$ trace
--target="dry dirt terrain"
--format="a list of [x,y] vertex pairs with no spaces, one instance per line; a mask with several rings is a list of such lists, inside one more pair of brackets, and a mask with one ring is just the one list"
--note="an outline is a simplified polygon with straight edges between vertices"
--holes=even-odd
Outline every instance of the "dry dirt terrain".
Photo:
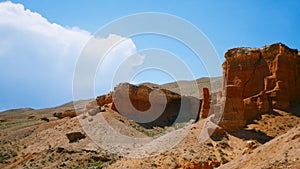
[[[68,117],[62,118],[53,117],[54,114],[74,109],[72,101],[59,107],[36,110],[29,108],[18,109],[5,111],[0,113],[0,127],[1,131],[0,136],[0,168],[86,168],[93,166],[97,168],[101,168],[115,162],[123,158],[115,154],[111,154],[95,144],[84,132],[82,124],[79,119],[84,119],[87,115],[82,115],[72,118]],[[136,123],[128,120],[117,113],[109,109],[105,109],[105,111],[101,113],[112,126],[116,126],[118,128],[133,128],[126,131],[125,135],[131,135],[138,133],[147,137],[156,135],[166,130],[158,127],[154,129],[146,129]],[[79,132],[83,133],[86,137],[73,142],[71,142],[67,137],[66,133]],[[201,84],[199,87],[209,86],[211,81],[207,78],[196,81]],[[171,83],[163,86],[171,90],[178,91],[178,85]],[[90,101],[81,101],[77,106],[85,107]],[[220,82],[221,78],[215,78],[215,86]],[[97,119],[97,116],[86,118],[89,122],[92,118]],[[155,85],[149,83],[147,85]]]
[[[88,136],[84,138],[70,143],[66,135],[67,133],[76,132],[84,132],[82,128],[83,124],[79,122],[79,118],[84,118],[83,115],[72,118],[67,117],[62,119],[58,119],[52,116],[53,111],[62,110],[64,107],[42,110],[33,110],[29,109],[15,110],[16,114],[12,117],[10,112],[5,112],[0,114],[1,120],[1,142],[0,159],[1,168],[104,168],[193,168],[197,168],[201,162],[205,165],[211,164],[213,167],[230,168],[299,168],[300,161],[299,157],[300,139],[300,123],[299,112],[275,110],[270,114],[265,114],[256,118],[252,123],[248,124],[245,129],[231,133],[226,132],[220,135],[212,136],[203,142],[200,139],[200,134],[202,129],[205,125],[209,125],[209,120],[203,119],[196,123],[186,125],[189,131],[186,137],[177,145],[171,149],[158,155],[145,158],[128,158],[111,154],[95,144]],[[132,129],[123,131],[127,135],[140,134],[140,137],[154,135],[166,129],[161,128],[149,130],[143,128],[137,124],[126,119],[111,110],[108,109],[92,117],[85,117],[95,119],[99,116],[104,116],[108,122],[115,124],[114,127],[124,128],[124,124]],[[49,122],[41,120],[42,116],[48,118]],[[176,137],[175,133],[170,132],[171,137]],[[294,110],[300,110],[298,105]]]

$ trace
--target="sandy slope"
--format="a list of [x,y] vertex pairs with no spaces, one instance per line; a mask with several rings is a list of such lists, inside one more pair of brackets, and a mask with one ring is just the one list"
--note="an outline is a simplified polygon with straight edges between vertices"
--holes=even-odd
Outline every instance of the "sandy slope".
[[237,158],[223,166],[220,167],[220,169],[229,169],[227,168],[234,169],[277,169],[281,168],[288,169],[300,169],[300,124],[294,128],[290,130],[286,133],[276,138],[261,146],[249,154],[247,154]]

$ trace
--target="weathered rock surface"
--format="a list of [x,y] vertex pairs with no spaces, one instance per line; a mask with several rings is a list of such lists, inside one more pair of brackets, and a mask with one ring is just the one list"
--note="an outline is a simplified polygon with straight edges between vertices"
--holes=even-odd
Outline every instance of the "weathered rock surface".
[[72,133],[67,133],[66,135],[70,143],[78,141],[78,140],[86,138],[86,136],[80,132],[70,132]]
[[223,93],[225,93],[226,101],[225,100],[224,111],[221,120],[220,125],[226,129],[231,130],[242,128],[246,123],[246,121],[260,114],[268,111],[273,108],[280,109],[288,109],[291,102],[300,102],[300,92],[298,89],[300,86],[300,57],[297,50],[291,49],[281,43],[277,43],[272,45],[259,48],[237,48],[227,51],[225,55],[226,61],[222,64],[224,73],[223,82]]
[[63,112],[57,112],[53,113],[53,116],[59,118],[59,119],[67,117],[72,117],[70,118],[74,117],[78,116],[77,115],[76,111],[72,109],[73,110],[66,110]]
[[113,99],[112,101],[112,92],[106,95],[102,95],[97,97],[96,100],[98,106],[101,107],[105,105],[106,104],[112,103]]
[[50,120],[46,117],[42,117],[41,120],[44,121],[49,122]]
[[91,116],[94,116],[101,111],[100,110],[99,108],[92,108],[94,109],[90,109],[86,112]]
[[89,111],[87,110],[98,108],[98,104],[96,100],[94,100],[90,102],[85,106],[85,111]]
[[128,83],[124,83],[115,87],[112,97],[113,99],[113,104],[112,108],[127,118],[135,121],[146,127],[161,126],[166,126],[171,125],[175,122],[186,122],[192,119],[197,119],[199,115],[200,105],[200,100],[193,97],[185,96],[180,96],[180,95],[165,89],[150,88],[150,87],[143,85],[136,86]]
[[203,88],[203,98],[201,108],[200,117],[201,119],[206,118],[207,118],[210,110],[210,98],[209,89],[207,88]]

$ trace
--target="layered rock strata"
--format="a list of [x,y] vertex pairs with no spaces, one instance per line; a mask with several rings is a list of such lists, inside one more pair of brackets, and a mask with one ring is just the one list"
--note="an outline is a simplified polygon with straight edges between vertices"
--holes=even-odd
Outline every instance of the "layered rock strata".
[[203,88],[203,98],[201,107],[200,116],[201,119],[206,118],[208,117],[210,109],[210,96],[209,89],[207,88]]
[[127,83],[123,83],[117,86],[116,86],[112,95],[113,103],[112,109],[117,111],[124,116],[139,123],[145,127],[150,128],[154,126],[169,126],[176,122],[186,122],[192,119],[197,120],[199,115],[200,107],[200,100],[196,98],[189,96],[182,96],[178,94],[165,89],[152,88],[142,85],[137,86]]
[[262,113],[266,113],[274,108],[279,109],[289,109],[292,102],[300,102],[300,92],[298,89],[300,86],[300,57],[297,50],[291,49],[281,43],[277,43],[272,45],[259,48],[239,48],[231,49],[226,52],[225,57],[226,59],[222,66],[224,75],[223,78],[223,97],[226,97],[223,113],[219,124],[224,128],[228,130],[234,130],[242,128],[248,120]]

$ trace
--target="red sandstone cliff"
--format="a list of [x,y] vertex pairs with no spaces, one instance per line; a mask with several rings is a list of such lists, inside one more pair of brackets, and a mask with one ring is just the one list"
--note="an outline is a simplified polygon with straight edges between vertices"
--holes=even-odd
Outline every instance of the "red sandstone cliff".
[[164,126],[173,124],[174,121],[178,122],[187,121],[191,119],[197,120],[201,108],[200,118],[205,118],[211,114],[215,114],[215,118],[224,129],[231,130],[237,130],[242,128],[250,120],[260,114],[270,111],[274,108],[279,109],[289,109],[292,102],[300,102],[300,92],[298,89],[300,86],[300,59],[299,52],[280,43],[260,48],[236,48],[228,50],[225,55],[226,59],[222,66],[224,75],[223,78],[223,91],[212,95],[209,94],[208,88],[203,88],[203,102],[193,97],[183,96],[165,89],[143,85],[136,86],[126,83],[117,86],[111,94],[97,97],[97,103],[100,107],[106,104],[113,103],[112,108],[129,119],[134,120],[147,127],[156,126]]
[[241,128],[246,124],[246,121],[260,114],[268,111],[273,108],[280,109],[289,109],[291,102],[300,102],[300,91],[298,90],[300,86],[300,57],[297,50],[291,49],[281,43],[277,43],[272,45],[259,48],[239,48],[231,49],[225,53],[225,57],[226,59],[222,66],[224,75],[223,80],[223,94],[226,98],[223,113],[221,117],[220,125],[224,128],[229,130],[233,130]]
[[134,120],[139,123],[145,127],[162,126],[167,126],[171,125],[175,122],[184,122],[188,121],[192,119],[197,120],[199,115],[200,105],[200,100],[193,97],[187,96],[182,96],[178,94],[165,89],[152,88],[142,85],[136,86],[128,83],[124,83],[115,87],[112,97],[113,99],[113,104],[112,108],[119,112],[121,114],[129,119]]

